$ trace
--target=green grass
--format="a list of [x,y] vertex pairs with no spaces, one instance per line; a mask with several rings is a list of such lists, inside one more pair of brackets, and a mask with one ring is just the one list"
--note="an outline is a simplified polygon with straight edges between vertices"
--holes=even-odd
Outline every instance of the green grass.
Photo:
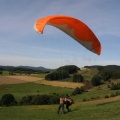
[[48,74],[46,73],[42,73],[40,74],[32,74],[31,76],[35,77],[44,78],[46,78],[44,77]]
[[71,106],[72,112],[64,114],[60,113],[61,114],[57,114],[58,105],[53,105],[29,106],[25,106],[7,107],[0,107],[0,114],[1,120],[119,120],[120,116],[120,105],[119,101],[115,101],[117,102],[109,102],[103,103],[85,104],[79,103],[76,105],[74,104]]
[[[4,107],[0,107],[0,119],[3,120],[119,120],[120,116],[120,97],[118,96],[119,99],[113,99],[117,97],[112,97],[108,99],[103,99],[105,95],[109,95],[113,93],[115,93],[120,90],[111,90],[106,87],[108,86],[104,84],[99,87],[96,87],[92,88],[89,92],[85,92],[82,94],[71,97],[74,99],[75,103],[70,107],[72,110],[72,112],[64,114],[60,113],[59,116],[57,113],[58,105],[39,105],[33,106],[35,105],[27,106],[18,106]],[[22,97],[27,95],[46,94],[54,93],[63,94],[68,94],[70,95],[73,90],[73,89],[64,88],[42,85],[34,83],[22,83],[24,84],[6,85],[0,85],[0,98],[1,98],[3,94],[9,93],[13,94],[15,98],[17,101],[21,100]],[[89,99],[98,97],[99,96],[100,98],[98,102],[97,100],[93,102],[89,101],[85,102],[82,102],[83,99]],[[83,74],[89,78],[92,76],[87,72]],[[41,76],[37,76],[35,77],[39,77]],[[95,74],[93,73],[92,73],[90,74]]]
[[[100,91],[96,91],[86,92],[82,94],[74,96],[73,98],[78,102],[82,102],[85,98],[86,99],[90,100],[94,98],[95,99],[101,99],[105,98],[106,94],[107,95],[111,96],[109,95],[114,94],[118,91],[116,90],[117,91],[108,90],[106,91],[102,90],[98,90]],[[120,90],[119,91],[120,93]]]
[[87,80],[91,81],[92,77],[99,72],[97,71],[99,70],[81,70],[83,71],[79,71],[77,72],[83,76],[85,80]]
[[[14,96],[17,101],[21,100],[22,97],[28,95],[44,94],[49,94],[53,93],[64,94],[64,95],[66,94],[71,95],[71,94],[74,89],[64,88],[59,87],[55,87],[44,85],[33,83],[21,83],[23,84],[7,85],[0,85],[0,99],[2,96],[3,95],[7,93],[10,93],[14,95]],[[90,92],[84,92],[84,93],[79,95],[73,96],[73,99],[75,99],[75,101],[79,102],[83,100],[83,99],[98,98],[96,97],[104,98],[105,95],[109,95],[113,93],[116,93],[116,91],[120,91],[120,90],[108,90],[110,89],[103,90],[105,89],[96,90],[98,89],[97,87],[92,89],[91,88]]]
[[2,75],[0,75],[1,76],[6,76],[10,75],[9,72],[10,71],[6,71],[4,70]]
[[72,89],[57,87],[53,87],[39,84],[33,83],[23,83],[23,84],[7,85],[0,85],[0,97],[4,94],[9,93],[13,94],[15,96],[16,100],[20,100],[23,96],[29,95],[44,94],[56,93],[61,94],[69,94],[74,90]]

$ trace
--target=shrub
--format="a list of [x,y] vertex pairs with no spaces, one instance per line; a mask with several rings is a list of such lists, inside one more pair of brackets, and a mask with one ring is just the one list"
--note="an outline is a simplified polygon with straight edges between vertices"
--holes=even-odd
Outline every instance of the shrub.
[[111,97],[115,97],[117,95],[113,93],[109,96]]
[[45,95],[35,95],[32,100],[32,104],[37,105],[42,105],[50,103],[49,102],[49,96]]
[[87,91],[93,87],[92,83],[89,81],[85,80],[84,82],[84,86],[80,87],[85,91]]
[[20,101],[20,105],[31,105],[33,103],[31,103],[33,96],[26,96],[22,97],[22,100]]
[[85,98],[81,101],[86,102],[88,100]]
[[1,105],[4,106],[16,105],[17,103],[17,102],[12,94],[4,94],[2,97],[1,101]]
[[115,79],[119,79],[120,77],[120,71],[114,71],[112,74],[111,78]]
[[59,102],[59,100],[60,96],[56,95],[52,94],[54,95],[50,95],[49,105],[50,104],[58,104]]
[[105,95],[104,98],[109,98],[109,95]]
[[119,90],[120,88],[120,83],[115,83],[117,84],[112,83],[114,84],[111,84],[110,89],[113,90]]
[[92,79],[91,81],[93,86],[98,86],[102,84],[102,79],[100,75],[95,75]]
[[107,69],[104,70],[100,72],[100,73],[102,77],[103,80],[105,81],[109,81],[112,75],[112,71]]
[[72,95],[81,94],[85,91],[81,88],[78,87],[76,88],[75,89],[72,93]]
[[120,91],[118,91],[114,94],[116,94],[116,96],[120,95]]
[[74,74],[73,77],[73,82],[83,82],[84,80],[83,76],[80,74]]
[[55,93],[54,94],[48,95],[39,95],[27,96],[23,97],[21,101],[20,100],[20,105],[41,105],[54,104],[58,104],[59,102],[59,95]]
[[0,71],[0,75],[4,74],[2,73],[4,72]]

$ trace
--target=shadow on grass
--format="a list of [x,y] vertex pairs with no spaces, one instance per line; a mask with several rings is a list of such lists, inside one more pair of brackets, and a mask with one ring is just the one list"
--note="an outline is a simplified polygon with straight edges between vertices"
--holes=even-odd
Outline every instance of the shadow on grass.
[[74,111],[73,112],[78,110],[80,109],[75,108],[77,109],[74,109],[70,112]]
[[70,111],[65,113],[65,114],[77,111],[78,110],[80,109],[73,109]]

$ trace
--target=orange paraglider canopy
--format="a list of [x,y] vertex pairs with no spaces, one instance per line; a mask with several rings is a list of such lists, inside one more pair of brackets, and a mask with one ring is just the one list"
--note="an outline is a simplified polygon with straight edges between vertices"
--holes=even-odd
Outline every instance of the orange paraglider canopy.
[[38,33],[43,33],[44,29],[45,26],[47,25],[51,25],[61,30],[70,36],[85,47],[86,48],[91,51],[99,55],[100,55],[101,51],[101,45],[99,41],[95,35],[92,31],[86,24],[79,20],[75,18],[68,16],[56,15],[52,15],[54,16],[49,16],[42,18],[41,18],[38,20],[36,22],[34,26],[35,31],[40,32]]

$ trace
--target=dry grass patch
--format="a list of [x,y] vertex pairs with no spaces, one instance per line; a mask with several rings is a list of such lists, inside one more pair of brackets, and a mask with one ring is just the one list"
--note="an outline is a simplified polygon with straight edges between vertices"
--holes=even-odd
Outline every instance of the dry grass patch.
[[16,84],[30,82],[34,82],[34,83],[47,85],[54,86],[63,87],[70,88],[74,88],[83,86],[85,84],[79,83],[66,82],[56,81],[49,81],[45,80],[42,78],[33,77],[29,76],[0,76],[0,84]]
[[56,81],[51,81],[43,80],[39,80],[41,81],[36,81],[35,83],[47,85],[56,86],[60,87],[73,88],[80,87],[84,85],[85,84],[79,83],[66,82]]
[[15,84],[26,83],[27,81],[17,79],[8,77],[6,76],[0,76],[0,85],[3,84]]
[[30,82],[34,82],[37,81],[42,79],[40,78],[33,77],[27,76],[0,76],[0,84],[17,84]]
[[32,82],[37,81],[42,79],[44,78],[40,78],[28,76],[6,76],[9,78],[16,79],[28,82]]

